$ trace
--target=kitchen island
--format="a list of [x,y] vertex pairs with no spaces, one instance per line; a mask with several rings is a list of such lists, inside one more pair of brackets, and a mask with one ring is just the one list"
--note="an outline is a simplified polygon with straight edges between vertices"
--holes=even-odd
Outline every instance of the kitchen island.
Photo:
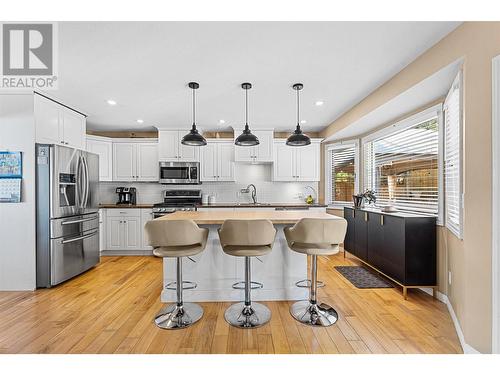
[[[292,225],[302,218],[309,218],[344,219],[319,211],[290,210],[286,211],[265,211],[256,209],[251,211],[220,211],[215,212],[197,211],[179,211],[154,220],[176,220],[193,219],[199,226],[209,228],[209,234],[206,249],[201,253],[193,257],[194,262],[186,258],[183,261],[183,280],[197,283],[197,289],[186,289],[184,293],[186,301],[243,301],[244,290],[233,289],[231,285],[244,279],[244,258],[226,255],[221,248],[217,231],[224,221],[230,219],[240,219],[244,220],[259,219],[268,219],[273,223],[277,231],[274,246],[270,254],[257,258],[252,258],[252,280],[263,284],[263,288],[252,290],[252,300],[258,301],[283,300],[299,300],[307,298],[308,289],[295,287],[296,282],[307,278],[307,259],[305,255],[296,253],[289,249],[283,231],[284,226]],[[176,295],[175,290],[167,289],[165,285],[175,281],[175,258],[163,258],[163,290],[161,298],[163,302],[175,301]]]

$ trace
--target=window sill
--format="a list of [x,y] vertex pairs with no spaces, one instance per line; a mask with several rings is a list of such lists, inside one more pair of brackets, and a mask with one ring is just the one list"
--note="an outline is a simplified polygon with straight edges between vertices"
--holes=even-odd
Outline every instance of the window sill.
[[342,210],[345,208],[343,207],[353,207],[353,204],[347,203],[341,204],[343,203],[332,203],[334,204],[329,204],[327,207],[327,209],[331,209]]

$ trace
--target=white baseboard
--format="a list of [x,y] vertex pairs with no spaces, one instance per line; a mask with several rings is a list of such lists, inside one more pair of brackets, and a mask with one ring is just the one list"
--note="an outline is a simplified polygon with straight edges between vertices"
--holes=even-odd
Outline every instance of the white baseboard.
[[100,253],[101,256],[152,256],[153,254],[152,250],[101,250]]
[[[456,331],[461,345],[463,350],[464,354],[482,354],[471,346],[465,342],[465,338],[457,317],[451,304],[447,296],[437,290],[436,293],[435,298],[444,303],[447,307],[451,317]],[[432,288],[421,288],[419,289],[432,296]]]

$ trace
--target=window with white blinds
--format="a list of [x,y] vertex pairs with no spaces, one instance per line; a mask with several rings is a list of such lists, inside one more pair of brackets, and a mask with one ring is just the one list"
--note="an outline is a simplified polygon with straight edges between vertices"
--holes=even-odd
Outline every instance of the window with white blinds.
[[444,103],[444,179],[445,201],[445,223],[448,229],[460,238],[462,235],[462,205],[461,162],[461,78],[460,73],[455,79]]
[[327,194],[328,204],[339,204],[352,203],[352,197],[357,191],[357,172],[356,174],[358,145],[357,143],[342,144],[332,145],[327,148],[327,155],[329,166],[327,172],[328,177]]
[[405,122],[403,126],[394,126],[384,130],[383,135],[363,142],[364,172],[364,188],[376,191],[378,206],[391,205],[400,210],[427,214],[438,215],[439,207],[439,141],[439,119],[437,111],[426,117],[419,116],[409,122]]

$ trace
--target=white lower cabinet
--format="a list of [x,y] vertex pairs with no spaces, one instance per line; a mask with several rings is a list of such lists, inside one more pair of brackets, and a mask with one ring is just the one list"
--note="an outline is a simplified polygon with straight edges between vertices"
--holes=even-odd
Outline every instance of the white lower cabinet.
[[121,217],[108,217],[106,224],[106,246],[105,250],[123,250],[124,246],[124,228],[122,224],[124,219]]
[[115,209],[106,209],[106,222],[105,227],[106,245],[105,250],[125,251],[132,250],[143,250],[143,233],[141,211],[140,209]]
[[101,236],[105,239],[102,250],[109,251],[138,251],[153,250],[148,244],[147,236],[144,231],[144,227],[147,221],[152,220],[153,216],[151,208],[132,208],[126,209],[112,208],[101,209],[103,221],[102,231]]
[[141,224],[142,242],[142,246],[141,246],[143,250],[152,250],[153,248],[148,245],[148,238],[145,232],[144,227],[147,222],[153,219],[153,213],[152,209],[141,209]]

